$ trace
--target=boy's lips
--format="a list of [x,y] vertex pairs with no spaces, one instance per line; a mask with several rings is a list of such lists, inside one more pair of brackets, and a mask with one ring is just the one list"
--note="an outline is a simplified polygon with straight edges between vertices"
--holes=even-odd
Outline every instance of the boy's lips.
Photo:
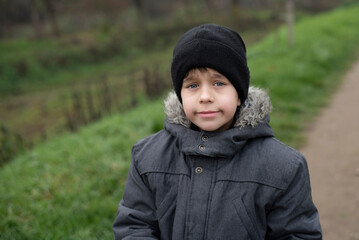
[[205,118],[211,118],[216,116],[218,112],[219,111],[200,111],[202,112],[198,112],[197,114],[202,117]]

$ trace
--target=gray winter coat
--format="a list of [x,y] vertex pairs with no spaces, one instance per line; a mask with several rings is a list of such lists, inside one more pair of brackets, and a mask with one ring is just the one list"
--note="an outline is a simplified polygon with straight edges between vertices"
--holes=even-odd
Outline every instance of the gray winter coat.
[[116,239],[234,239],[238,240],[277,239],[321,239],[321,229],[317,210],[312,201],[308,169],[304,157],[298,152],[275,139],[268,120],[271,107],[269,98],[265,92],[254,88],[250,88],[249,96],[233,128],[220,133],[195,131],[189,128],[190,123],[185,116],[181,105],[174,94],[170,94],[165,103],[166,118],[165,129],[140,141],[133,146],[131,164],[123,198],[119,205],[118,212],[113,228]]

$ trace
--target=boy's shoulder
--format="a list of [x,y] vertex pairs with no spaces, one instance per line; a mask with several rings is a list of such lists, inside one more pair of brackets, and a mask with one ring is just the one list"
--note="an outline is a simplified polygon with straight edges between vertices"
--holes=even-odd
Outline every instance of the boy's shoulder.
[[162,145],[168,143],[168,141],[171,137],[171,135],[165,130],[163,129],[161,130],[142,139],[141,139],[133,145],[133,151],[136,155],[137,153],[145,151],[145,152],[160,148]]
[[304,156],[297,150],[285,144],[276,138],[274,137],[270,137],[272,138],[267,138],[268,141],[266,142],[265,149],[265,153],[270,155],[280,160],[281,159],[286,159],[286,162],[289,162],[290,164],[294,164],[296,165],[303,161],[303,159],[305,160]]
[[259,139],[250,144],[245,155],[248,169],[244,172],[252,173],[256,172],[260,176],[267,182],[272,184],[272,186],[283,189],[287,188],[293,178],[298,174],[302,175],[302,174],[306,175],[308,171],[307,163],[305,157],[297,150],[285,144],[273,137],[268,137],[270,138]]
[[258,138],[252,139],[252,141],[248,144],[247,149],[249,155],[256,156],[260,159],[271,159],[274,163],[283,164],[289,164],[298,165],[302,163],[305,159],[304,155],[297,150],[285,144],[276,138],[274,137],[265,137],[263,138]]
[[178,171],[183,168],[175,165],[180,161],[172,161],[176,158],[178,158],[178,150],[175,146],[177,141],[176,142],[176,138],[165,130],[162,130],[158,132],[140,140],[133,146],[132,151],[132,159],[138,168],[141,174],[150,171]]

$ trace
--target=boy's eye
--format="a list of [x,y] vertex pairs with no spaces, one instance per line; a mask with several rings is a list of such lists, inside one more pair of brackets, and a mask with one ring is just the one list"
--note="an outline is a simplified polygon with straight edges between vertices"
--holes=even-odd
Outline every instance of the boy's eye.
[[222,82],[215,82],[214,85],[217,86],[223,86],[226,85]]
[[189,83],[188,88],[194,88],[198,87],[198,84],[194,83],[190,84]]

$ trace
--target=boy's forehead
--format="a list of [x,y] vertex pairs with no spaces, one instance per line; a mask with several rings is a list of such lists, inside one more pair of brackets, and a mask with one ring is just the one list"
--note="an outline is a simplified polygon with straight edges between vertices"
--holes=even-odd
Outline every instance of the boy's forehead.
[[185,79],[189,77],[196,76],[202,73],[206,73],[211,75],[214,76],[219,77],[223,77],[225,76],[216,70],[211,68],[194,68],[190,70],[189,70],[185,77]]

